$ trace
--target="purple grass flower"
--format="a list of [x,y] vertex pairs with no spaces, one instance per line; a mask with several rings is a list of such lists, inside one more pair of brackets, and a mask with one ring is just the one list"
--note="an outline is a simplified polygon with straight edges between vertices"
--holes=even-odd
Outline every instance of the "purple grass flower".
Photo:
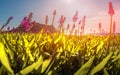
[[7,30],[9,31],[10,30],[10,26],[8,26]]

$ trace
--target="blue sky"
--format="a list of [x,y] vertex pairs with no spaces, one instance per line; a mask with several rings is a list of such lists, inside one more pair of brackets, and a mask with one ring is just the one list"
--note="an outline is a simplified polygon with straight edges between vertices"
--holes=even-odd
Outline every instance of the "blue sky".
[[[49,24],[51,24],[52,18],[52,14],[54,9],[58,10],[57,11],[57,14],[55,18],[55,25],[57,28],[58,24],[58,21],[61,15],[62,15],[66,16],[66,20],[65,25],[69,23],[72,24],[72,18],[76,11],[78,10],[79,16],[79,20],[82,19],[83,16],[87,16],[86,22],[86,26],[85,28],[86,32],[89,32],[90,29],[97,30],[98,23],[101,22],[103,27],[105,31],[109,31],[109,22],[108,7],[108,3],[110,0],[0,0],[0,28],[3,25],[10,16],[13,16],[13,20],[10,22],[9,26],[11,27],[15,27],[19,25],[23,18],[29,14],[29,12],[33,12],[33,20],[34,20],[40,23],[44,23],[45,17],[47,14],[49,18]],[[111,0],[113,2],[113,6],[115,10],[115,14],[113,20],[117,22],[117,32],[120,32],[120,14],[120,0]]]

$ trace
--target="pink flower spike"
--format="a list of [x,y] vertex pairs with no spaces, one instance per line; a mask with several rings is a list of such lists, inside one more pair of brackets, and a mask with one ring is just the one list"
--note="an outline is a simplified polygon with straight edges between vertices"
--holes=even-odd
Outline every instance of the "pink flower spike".
[[101,31],[101,23],[99,23],[99,31]]
[[63,24],[63,16],[62,14],[58,22],[58,23]]
[[73,22],[76,22],[78,19],[78,11],[76,11],[75,15],[73,17]]
[[79,26],[81,23],[81,19],[78,23]]
[[114,15],[114,11],[113,7],[112,2],[109,2],[109,12],[108,12],[111,16]]

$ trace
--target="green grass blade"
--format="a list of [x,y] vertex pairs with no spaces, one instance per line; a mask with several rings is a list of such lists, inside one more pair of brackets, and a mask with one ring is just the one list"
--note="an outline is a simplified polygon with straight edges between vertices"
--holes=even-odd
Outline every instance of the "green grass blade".
[[119,58],[120,60],[120,52],[119,55],[111,61],[114,62],[118,60]]
[[6,75],[7,71],[3,65],[0,67],[0,75]]
[[104,75],[109,75],[109,74],[106,69],[106,68],[103,69]]
[[108,61],[111,57],[113,53],[111,53],[105,57],[101,62],[90,71],[90,75],[93,75],[103,69],[105,65],[106,65]]
[[92,64],[95,57],[94,55],[90,60],[89,58],[89,61],[84,64],[74,75],[87,75],[88,72]]
[[37,67],[36,65],[35,70],[37,70],[43,62],[43,59],[42,54],[38,59],[38,61],[36,63]]
[[1,62],[5,67],[11,74],[15,74],[14,73],[11,67],[6,53],[4,47],[4,46],[0,41],[0,60]]
[[107,37],[103,40],[102,40],[98,46],[97,45],[97,49],[96,54],[98,54],[98,53],[102,47],[103,47],[105,43],[109,38],[109,36]]
[[[40,56],[37,62],[34,63],[29,66],[28,66],[22,70],[21,69],[20,74],[24,75],[28,74],[34,70],[37,70],[42,63],[43,61],[42,56]],[[19,74],[19,73],[18,72],[18,74]]]
[[54,70],[50,70],[52,71],[49,71],[47,75],[60,75]]
[[46,69],[48,65],[49,65],[51,60],[53,59],[51,58],[49,59],[48,59],[44,61],[43,62],[41,72],[42,74]]
[[8,53],[10,55],[10,59],[13,60],[14,58],[14,54],[11,47],[10,48],[10,44],[8,42],[6,37],[5,36],[5,35],[2,36],[4,37],[3,40],[5,42]]
[[43,73],[44,74],[48,74],[48,73],[50,70],[55,61],[57,53],[54,53],[47,67]]
[[36,64],[34,62],[32,65],[28,66],[22,70],[21,69],[20,74],[25,75],[26,75],[33,71],[36,66]]

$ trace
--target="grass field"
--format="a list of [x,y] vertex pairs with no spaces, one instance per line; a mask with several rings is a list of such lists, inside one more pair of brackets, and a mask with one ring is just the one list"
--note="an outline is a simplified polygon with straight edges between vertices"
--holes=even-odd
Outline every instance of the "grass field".
[[56,33],[51,33],[53,34],[39,32],[38,34],[26,33],[6,33],[0,34],[0,75],[119,75],[120,73],[120,35],[115,35],[110,38],[109,36],[104,36],[86,35],[78,36],[72,35],[68,35]]

